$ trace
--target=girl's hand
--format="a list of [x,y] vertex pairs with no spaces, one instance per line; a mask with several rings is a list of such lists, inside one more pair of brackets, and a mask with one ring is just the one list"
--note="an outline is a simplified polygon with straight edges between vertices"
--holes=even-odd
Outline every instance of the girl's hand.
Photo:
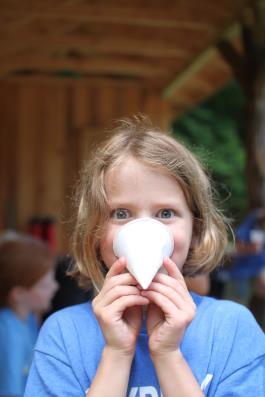
[[143,296],[147,297],[150,301],[147,312],[147,330],[149,337],[149,348],[152,356],[156,356],[178,351],[184,333],[187,327],[194,317],[195,313],[196,307],[187,289],[183,276],[174,262],[168,258],[164,260],[164,265],[169,275],[158,273],[147,290],[142,292]]
[[107,347],[125,354],[134,354],[137,337],[141,326],[142,318],[142,313],[141,306],[148,304],[149,302],[148,298],[141,295],[139,288],[137,288],[137,282],[133,276],[129,273],[123,273],[126,266],[126,262],[124,258],[119,258],[110,269],[107,275],[102,289],[92,302],[92,306],[99,323],[104,336]]

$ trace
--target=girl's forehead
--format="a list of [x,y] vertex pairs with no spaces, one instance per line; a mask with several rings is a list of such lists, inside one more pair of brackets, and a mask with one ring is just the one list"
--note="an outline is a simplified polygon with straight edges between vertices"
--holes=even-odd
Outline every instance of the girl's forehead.
[[144,176],[147,178],[153,175],[166,174],[166,172],[162,167],[153,165],[135,158],[131,156],[125,158],[125,157],[116,162],[112,167],[107,170],[105,177],[105,183],[106,187],[111,185],[113,186],[126,183],[128,182],[132,183],[134,181],[139,180],[139,178]]
[[126,173],[132,175],[140,171],[140,172],[144,173],[144,172],[160,174],[164,175],[173,176],[165,166],[158,164],[152,163],[144,159],[139,159],[131,155],[123,156],[117,159],[115,163],[106,171],[106,177],[113,177],[113,176],[117,177],[121,176]]
[[105,186],[108,192],[108,189],[115,189],[115,187],[119,187],[120,184],[124,185],[123,184],[132,179],[132,178],[136,172],[136,169],[141,168],[140,162],[133,158],[130,157],[126,159],[125,158],[121,159],[113,164],[107,171],[105,175]]
[[175,177],[168,171],[159,166],[155,167],[140,161],[134,158],[128,158],[117,166],[109,170],[105,179],[105,187],[107,196],[114,195],[126,192],[133,194],[138,190],[139,192],[150,191],[158,195],[158,191],[162,189],[170,194],[182,188],[176,177]]

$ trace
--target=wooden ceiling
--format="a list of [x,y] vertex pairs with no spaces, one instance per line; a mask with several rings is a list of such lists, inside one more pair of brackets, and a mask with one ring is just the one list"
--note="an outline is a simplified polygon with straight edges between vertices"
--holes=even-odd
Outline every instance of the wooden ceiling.
[[160,90],[161,96],[173,102],[177,111],[181,112],[202,100],[224,84],[231,76],[231,70],[214,49],[217,42],[225,36],[236,42],[238,35],[237,21],[246,0],[68,0],[0,0],[0,79],[35,78],[44,78],[51,77],[89,79],[96,77],[119,79],[137,79]]

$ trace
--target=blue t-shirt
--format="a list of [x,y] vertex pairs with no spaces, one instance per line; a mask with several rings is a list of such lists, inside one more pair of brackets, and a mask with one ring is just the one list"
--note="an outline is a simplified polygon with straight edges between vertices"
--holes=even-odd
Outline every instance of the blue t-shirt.
[[0,309],[0,396],[22,396],[24,392],[26,381],[33,356],[33,352],[38,333],[38,326],[35,317],[31,314],[24,320],[19,319],[13,312],[13,311],[7,308]]
[[[202,297],[192,294],[194,300],[197,306],[196,316],[186,331],[181,346],[181,350],[201,387],[207,397],[243,397],[250,396],[265,397],[265,337],[252,315],[244,306],[228,301],[219,301],[212,298]],[[36,346],[34,360],[31,369],[24,397],[49,397],[53,396],[74,397],[84,397],[93,380],[101,357],[104,341],[100,328],[89,303],[64,309],[52,315],[43,326]],[[139,336],[136,351],[131,370],[127,393],[127,397],[162,397],[156,373],[148,351],[148,337],[144,327]]]

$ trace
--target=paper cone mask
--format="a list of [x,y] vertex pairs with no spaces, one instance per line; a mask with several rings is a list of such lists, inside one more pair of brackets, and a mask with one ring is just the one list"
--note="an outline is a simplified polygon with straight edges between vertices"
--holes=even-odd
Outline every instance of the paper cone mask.
[[115,256],[120,257],[125,257],[127,261],[127,267],[129,271],[137,280],[143,289],[147,289],[151,282],[163,263],[163,259],[172,255],[174,243],[172,235],[166,226],[162,223],[156,220],[149,218],[141,218],[130,222],[129,222],[120,228],[115,237],[113,243],[113,248]]

